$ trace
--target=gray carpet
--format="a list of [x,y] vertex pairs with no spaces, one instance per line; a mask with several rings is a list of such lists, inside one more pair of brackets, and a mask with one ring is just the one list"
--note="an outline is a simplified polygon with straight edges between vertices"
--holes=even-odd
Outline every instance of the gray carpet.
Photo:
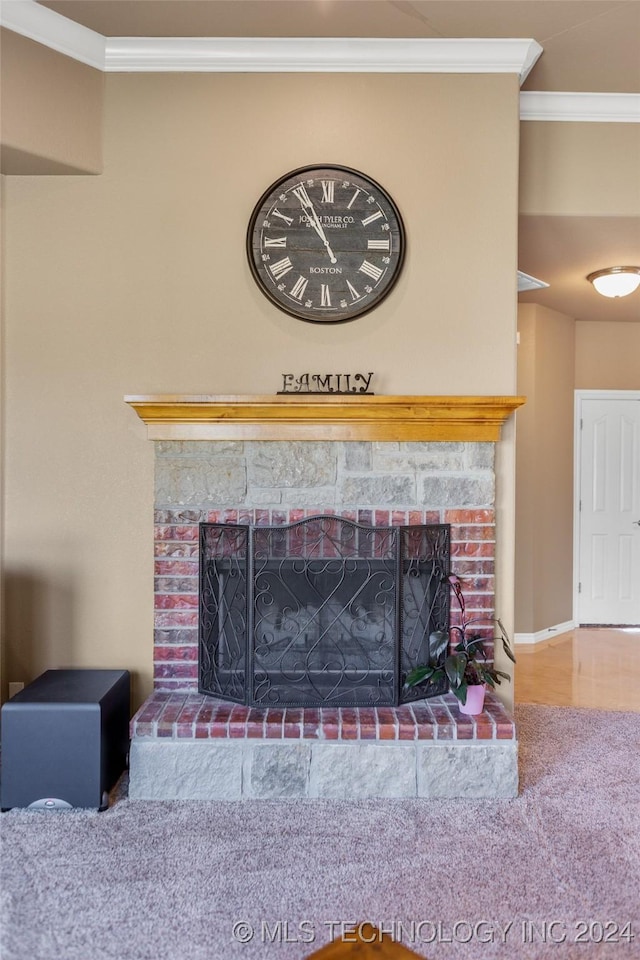
[[[342,920],[384,923],[394,938],[424,957],[483,960],[545,958],[640,958],[640,715],[527,705],[517,708],[521,756],[521,795],[513,801],[415,800],[208,803],[128,801],[123,786],[109,810],[101,814],[79,810],[55,814],[13,810],[1,816],[2,960],[263,960],[299,960],[328,942]],[[248,922],[255,933],[246,945],[233,938],[234,923]],[[249,927],[237,927],[236,936],[249,936]]]

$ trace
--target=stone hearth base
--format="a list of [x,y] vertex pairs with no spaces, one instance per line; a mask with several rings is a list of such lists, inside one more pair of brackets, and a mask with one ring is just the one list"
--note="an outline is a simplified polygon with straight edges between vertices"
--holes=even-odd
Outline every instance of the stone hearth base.
[[515,798],[518,788],[516,727],[501,702],[488,693],[483,714],[470,718],[461,714],[452,694],[395,708],[256,709],[227,703],[188,691],[157,691],[144,703],[131,722],[130,784],[129,795],[132,799],[158,799],[238,800],[245,799],[485,798]]

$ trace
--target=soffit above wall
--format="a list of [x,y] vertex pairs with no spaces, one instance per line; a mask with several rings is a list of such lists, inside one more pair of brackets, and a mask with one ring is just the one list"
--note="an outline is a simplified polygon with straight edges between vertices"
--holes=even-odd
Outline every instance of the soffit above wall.
[[610,299],[601,297],[586,279],[588,273],[607,266],[640,264],[640,217],[521,216],[519,220],[519,264],[522,270],[542,278],[549,284],[549,288],[519,294],[519,302],[539,304],[582,321],[640,322],[640,291],[624,298]]

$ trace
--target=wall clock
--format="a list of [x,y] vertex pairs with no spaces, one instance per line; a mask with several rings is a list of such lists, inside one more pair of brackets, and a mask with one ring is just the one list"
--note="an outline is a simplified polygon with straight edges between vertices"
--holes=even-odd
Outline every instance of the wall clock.
[[386,297],[399,277],[405,253],[404,229],[399,211],[389,194],[371,178],[348,167],[331,165],[311,165],[289,172],[269,187],[255,206],[247,232],[247,251],[252,274],[262,292],[279,308],[297,318],[311,322],[330,323],[349,321],[373,309]]

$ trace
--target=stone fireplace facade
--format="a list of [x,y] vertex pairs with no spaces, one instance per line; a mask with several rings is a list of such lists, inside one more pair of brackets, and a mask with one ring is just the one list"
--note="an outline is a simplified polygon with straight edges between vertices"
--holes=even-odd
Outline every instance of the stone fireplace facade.
[[478,442],[204,441],[157,441],[155,445],[155,592],[154,687],[159,690],[198,690],[198,524],[202,522],[277,526],[320,514],[334,514],[372,527],[446,523],[451,526],[451,570],[463,579],[469,615],[492,616],[494,604],[495,516],[494,443]]

